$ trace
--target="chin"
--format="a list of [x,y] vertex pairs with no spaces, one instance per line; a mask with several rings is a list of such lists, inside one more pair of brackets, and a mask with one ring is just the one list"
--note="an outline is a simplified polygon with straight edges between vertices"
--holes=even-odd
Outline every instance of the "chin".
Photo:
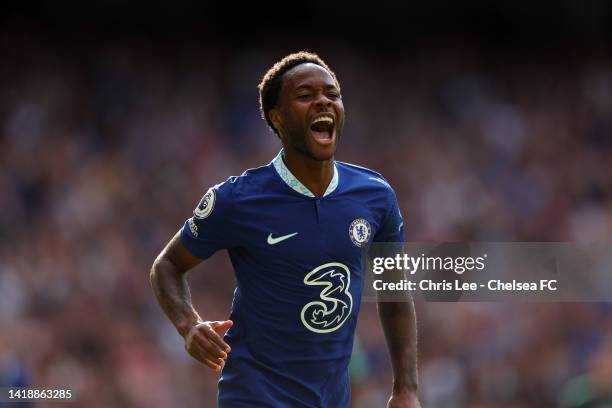
[[318,145],[314,146],[309,146],[309,155],[314,159],[318,161],[327,161],[333,159],[336,151],[336,147],[335,142],[333,145],[321,146]]
[[320,161],[327,161],[333,159],[336,152],[337,146],[337,140],[334,136],[331,140],[323,143],[319,143],[314,137],[308,137],[306,146],[309,154],[313,159]]

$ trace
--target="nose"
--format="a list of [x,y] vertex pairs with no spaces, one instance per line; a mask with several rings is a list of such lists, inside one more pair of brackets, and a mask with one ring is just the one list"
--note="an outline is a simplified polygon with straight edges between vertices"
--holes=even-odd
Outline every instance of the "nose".
[[320,92],[322,93],[318,93],[317,100],[316,98],[315,105],[318,107],[327,107],[331,106],[332,102],[332,100],[328,98],[325,94],[326,93]]

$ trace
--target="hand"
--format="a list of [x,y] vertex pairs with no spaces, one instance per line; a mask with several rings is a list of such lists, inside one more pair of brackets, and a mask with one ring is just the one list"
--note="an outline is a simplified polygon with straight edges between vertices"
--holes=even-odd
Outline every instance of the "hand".
[[387,404],[387,408],[421,408],[420,402],[419,402],[416,391],[394,391],[391,396]]
[[213,321],[199,322],[192,327],[184,337],[185,341],[185,349],[195,359],[218,372],[220,372],[226,361],[228,354],[231,350],[230,346],[222,339],[223,334],[234,324],[230,319],[225,321]]

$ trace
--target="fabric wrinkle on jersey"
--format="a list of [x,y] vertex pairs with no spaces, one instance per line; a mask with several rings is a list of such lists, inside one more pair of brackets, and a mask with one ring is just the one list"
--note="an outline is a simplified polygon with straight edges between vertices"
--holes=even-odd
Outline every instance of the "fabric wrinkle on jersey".
[[192,217],[186,221],[180,235],[181,241],[194,256],[206,259],[219,250],[226,248],[235,271],[236,283],[230,319],[235,322],[224,338],[232,348],[218,384],[218,407],[348,407],[350,396],[348,369],[362,293],[363,255],[371,242],[399,242],[403,240],[403,224],[395,193],[380,174],[361,167],[336,161],[332,180],[323,197],[316,197],[294,177],[284,164],[282,152],[268,165],[252,169],[215,186],[206,193]]

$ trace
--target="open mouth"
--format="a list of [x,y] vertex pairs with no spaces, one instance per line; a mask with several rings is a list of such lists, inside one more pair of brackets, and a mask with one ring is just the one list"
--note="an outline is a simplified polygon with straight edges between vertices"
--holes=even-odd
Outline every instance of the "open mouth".
[[332,143],[334,137],[335,129],[334,119],[329,116],[322,116],[315,119],[311,124],[310,129],[315,141],[321,144],[328,144]]

